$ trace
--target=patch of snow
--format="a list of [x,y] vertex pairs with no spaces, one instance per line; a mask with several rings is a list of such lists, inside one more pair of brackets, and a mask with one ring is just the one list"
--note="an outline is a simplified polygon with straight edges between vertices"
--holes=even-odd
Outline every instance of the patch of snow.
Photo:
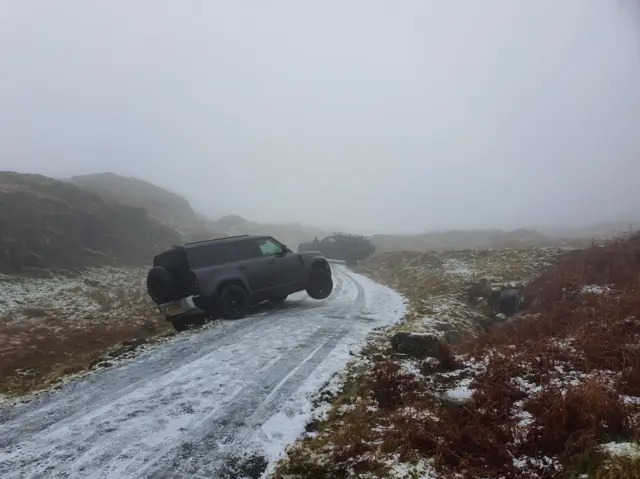
[[636,443],[627,442],[619,443],[614,442],[610,442],[602,446],[603,451],[613,456],[621,457],[636,458],[640,458],[640,444]]
[[4,277],[0,279],[0,313],[5,323],[28,319],[33,321],[41,318],[28,318],[24,311],[30,309],[43,309],[45,317],[49,313],[55,314],[56,320],[67,321],[74,321],[85,316],[105,312],[105,307],[114,313],[128,299],[133,296],[137,299],[146,298],[145,281],[147,270],[143,268],[121,267],[123,268],[104,267],[88,269],[78,276],[70,277],[58,275],[47,278]]
[[461,276],[469,276],[473,274],[472,270],[467,264],[462,261],[453,258],[449,258],[444,261],[445,268],[447,273],[452,275]]
[[391,470],[391,474],[390,479],[437,479],[438,476],[433,466],[433,459],[422,459],[414,464],[410,464],[399,462],[397,454],[384,461]]
[[[421,376],[422,374],[419,362],[416,361],[407,360],[400,362],[400,370],[406,373],[416,376]],[[428,359],[433,359],[432,357]]]
[[610,291],[610,288],[605,286],[597,285],[585,285],[581,288],[581,292],[583,293],[604,294]]
[[464,400],[472,398],[473,391],[468,387],[472,381],[472,378],[465,378],[457,384],[454,388],[447,391],[444,394],[447,398],[455,400]]
[[636,405],[640,404],[640,397],[630,396],[623,395],[621,397],[624,403],[628,405]]

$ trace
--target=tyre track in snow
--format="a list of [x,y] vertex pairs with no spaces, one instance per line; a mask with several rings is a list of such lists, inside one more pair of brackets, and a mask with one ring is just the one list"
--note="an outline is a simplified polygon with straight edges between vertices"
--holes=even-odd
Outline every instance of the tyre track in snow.
[[232,451],[237,451],[262,423],[272,415],[285,398],[291,394],[327,356],[352,326],[354,318],[362,309],[365,303],[365,292],[360,284],[350,278],[359,293],[353,302],[334,314],[344,321],[339,324],[329,324],[320,329],[305,343],[298,347],[294,354],[282,358],[270,366],[259,382],[248,385],[239,392],[231,404],[202,425],[189,441],[177,445],[171,453],[164,455],[151,467],[144,468],[144,472],[152,477],[179,477],[197,475],[207,477],[218,477],[216,474],[226,467],[227,458],[236,458]]
[[[17,439],[23,439],[26,435],[36,433],[53,424],[61,425],[64,420],[72,421],[86,413],[109,403],[113,400],[159,378],[174,372],[179,365],[199,360],[221,348],[237,343],[247,330],[266,327],[262,323],[270,320],[299,315],[310,309],[321,307],[322,303],[312,303],[304,296],[290,301],[287,308],[273,311],[262,312],[237,321],[221,322],[206,332],[194,331],[182,335],[183,343],[177,346],[172,343],[159,346],[162,350],[153,352],[156,358],[154,369],[145,368],[144,375],[130,362],[88,377],[85,382],[69,384],[64,393],[68,399],[63,407],[45,407],[27,421],[23,421],[21,430],[13,434],[4,431],[3,424],[23,414],[21,408],[0,410],[0,448],[7,448]],[[328,301],[334,301],[340,298],[344,280],[343,275],[338,272],[335,289]],[[53,392],[35,400],[30,408],[46,405]],[[112,377],[108,391],[104,390],[104,375]],[[164,349],[173,349],[172,354],[167,356]]]
[[229,455],[240,454],[249,437],[289,399],[336,347],[341,344],[361,318],[373,291],[375,308],[384,303],[389,292],[380,285],[364,287],[345,267],[332,265],[336,283],[332,295],[322,303],[306,300],[303,295],[293,295],[282,310],[263,312],[236,322],[227,322],[203,331],[182,335],[110,370],[101,371],[27,404],[0,410],[0,476],[8,477],[216,477]]

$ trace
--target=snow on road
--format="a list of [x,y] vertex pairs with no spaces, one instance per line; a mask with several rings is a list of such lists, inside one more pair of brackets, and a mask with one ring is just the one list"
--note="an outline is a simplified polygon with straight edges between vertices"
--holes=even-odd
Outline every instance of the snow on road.
[[344,367],[353,352],[373,328],[390,324],[400,319],[405,311],[404,301],[397,293],[341,266],[333,264],[335,290],[326,301],[314,301],[302,293],[292,295],[281,309],[248,317],[242,320],[225,322],[196,334],[179,335],[175,341],[159,345],[135,359],[71,383],[30,403],[0,409],[0,476],[4,478],[69,477],[77,478],[180,477],[259,478],[289,442],[302,433],[311,413],[309,394],[317,390],[337,371]]

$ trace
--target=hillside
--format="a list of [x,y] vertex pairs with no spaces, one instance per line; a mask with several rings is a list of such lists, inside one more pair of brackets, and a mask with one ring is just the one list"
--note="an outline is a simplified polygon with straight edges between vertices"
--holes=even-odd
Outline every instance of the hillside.
[[120,204],[85,191],[72,184],[39,175],[10,172],[0,172],[0,272],[5,273],[34,270],[61,269],[73,269],[110,263],[146,264],[156,251],[181,241],[178,233],[149,216],[144,209]]
[[132,177],[125,177],[109,172],[70,177],[67,181],[86,191],[99,195],[108,200],[143,209],[153,218],[177,230],[182,236],[182,241],[195,241],[224,235],[224,233],[208,227],[203,220],[195,212],[189,203],[184,197],[148,182]]

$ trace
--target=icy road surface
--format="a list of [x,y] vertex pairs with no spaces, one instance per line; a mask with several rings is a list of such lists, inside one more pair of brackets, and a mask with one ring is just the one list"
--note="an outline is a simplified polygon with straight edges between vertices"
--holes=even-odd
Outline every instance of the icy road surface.
[[334,291],[326,301],[315,301],[302,292],[291,296],[282,308],[260,313],[238,321],[227,321],[201,331],[184,333],[134,359],[69,383],[61,389],[30,402],[0,409],[0,478],[66,477],[117,478],[139,477],[168,478],[193,477],[222,478],[261,477],[288,443],[302,433],[311,413],[309,394],[317,390],[349,361],[350,354],[373,328],[390,324],[400,319],[405,310],[403,299],[393,291],[334,263]]

